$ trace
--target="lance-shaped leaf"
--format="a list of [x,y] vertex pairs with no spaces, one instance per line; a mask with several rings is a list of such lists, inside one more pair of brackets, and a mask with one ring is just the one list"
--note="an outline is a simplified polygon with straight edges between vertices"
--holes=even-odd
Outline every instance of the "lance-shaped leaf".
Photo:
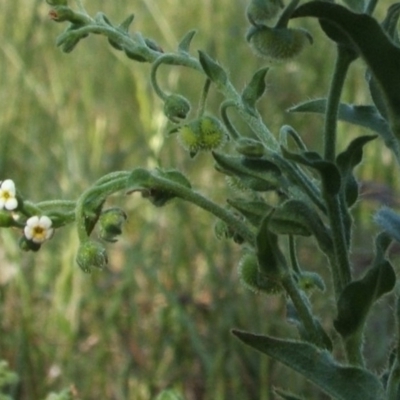
[[338,166],[342,176],[342,180],[344,187],[344,193],[347,206],[350,207],[355,203],[358,197],[358,189],[359,189],[357,181],[353,174],[353,169],[362,161],[363,151],[363,146],[367,143],[376,138],[378,136],[362,136],[353,140],[349,145],[346,150],[338,155],[336,161],[337,166]]
[[[338,116],[339,120],[351,123],[359,126],[364,127],[377,133],[381,136],[388,148],[393,151],[393,152],[400,163],[400,150],[398,142],[391,131],[387,122],[381,115],[374,106],[366,105],[354,105],[342,103],[339,105]],[[325,114],[327,101],[326,99],[316,99],[302,103],[290,108],[288,112],[299,112],[310,113]]]
[[269,226],[273,211],[265,216],[261,222],[256,238],[256,253],[260,272],[264,274],[268,277],[279,282],[287,270],[287,266],[285,258],[278,245],[278,236],[271,232]]
[[271,337],[234,330],[231,332],[243,342],[249,346],[281,362],[290,368],[298,372],[319,387],[326,393],[336,400],[384,400],[384,390],[382,385],[378,378],[370,372],[360,368],[338,364],[332,357],[328,351],[319,349],[314,345],[304,342],[289,340],[284,340]]
[[227,201],[229,205],[230,205],[242,214],[253,226],[258,227],[262,219],[268,212],[272,211],[273,207],[269,205],[263,201],[251,201],[239,199],[228,199]]
[[[129,36],[129,29],[134,19],[134,14],[131,14],[123,21],[121,23],[116,29],[126,36]],[[109,42],[111,46],[118,50],[123,50],[123,47],[119,42],[112,39],[108,38],[108,42]]]
[[334,195],[338,194],[341,186],[341,178],[340,173],[338,169],[334,163],[323,160],[321,156],[318,153],[309,151],[300,153],[292,153],[282,146],[281,145],[281,150],[284,157],[287,159],[314,169],[318,171],[320,175],[325,191],[328,195]]
[[199,51],[199,60],[202,67],[205,73],[210,79],[213,82],[218,86],[223,86],[228,82],[228,77],[226,71],[215,61],[206,53],[202,51]]
[[216,162],[216,169],[220,172],[238,177],[245,186],[256,191],[267,191],[279,189],[284,189],[287,185],[283,177],[279,168],[272,162],[268,160],[259,158],[260,159],[241,157],[229,156],[219,153],[212,153]]
[[178,46],[178,50],[180,53],[184,53],[188,54],[189,52],[190,46],[193,38],[196,33],[196,30],[192,30],[185,34],[185,35],[180,42]]
[[266,87],[265,81],[265,77],[269,69],[267,66],[256,71],[248,85],[244,89],[241,96],[242,101],[245,107],[250,113],[254,114],[255,106],[257,100],[261,98],[265,91]]
[[347,285],[341,294],[339,298],[337,306],[338,310],[338,315],[334,323],[336,330],[344,337],[359,333],[362,329],[369,311],[374,302],[383,295],[391,291],[394,287],[396,280],[395,273],[391,264],[384,256],[386,250],[390,243],[390,238],[385,234],[380,234],[376,239],[376,254],[372,266],[362,278]]
[[[321,250],[325,253],[331,253],[333,246],[332,238],[330,233],[314,209],[309,205],[303,201],[294,199],[290,199],[277,208],[271,220],[270,228],[274,233],[287,234],[308,235],[313,234]],[[295,228],[297,229],[297,233],[295,233]]]
[[375,222],[389,235],[397,241],[400,242],[400,216],[394,211],[388,207],[384,207],[377,212],[374,217]]
[[400,139],[400,76],[398,72],[400,69],[400,48],[395,45],[375,19],[367,14],[358,14],[353,12],[342,6],[332,3],[316,1],[312,1],[301,6],[292,14],[292,18],[310,16],[328,20],[336,25],[346,33],[353,42],[368,65],[383,94],[388,113],[388,117],[391,129],[396,137]]

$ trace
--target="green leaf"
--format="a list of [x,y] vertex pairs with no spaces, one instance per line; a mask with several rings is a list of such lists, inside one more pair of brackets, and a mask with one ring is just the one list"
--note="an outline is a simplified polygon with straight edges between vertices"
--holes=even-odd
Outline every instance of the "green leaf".
[[237,199],[228,199],[227,202],[244,216],[253,226],[258,227],[260,224],[260,222],[265,215],[274,208],[263,201],[253,201]]
[[221,153],[213,153],[213,156],[216,162],[216,169],[220,172],[238,177],[245,186],[255,191],[283,190],[287,187],[287,183],[281,173],[280,169],[272,162],[268,160],[260,158],[259,159],[242,157],[228,156]]
[[332,248],[332,241],[331,236],[318,214],[310,205],[301,200],[293,199],[289,199],[276,208],[276,210],[271,220],[270,228],[274,233],[281,234],[288,234],[308,236],[312,234],[315,236],[322,250],[325,251]]
[[[301,319],[298,314],[297,310],[291,301],[287,301],[287,307],[286,311],[287,317],[288,322],[295,325],[299,333],[301,340],[311,343],[313,342],[313,339],[305,328]],[[331,351],[333,347],[332,341],[323,328],[320,322],[317,318],[313,318],[315,327],[317,329],[320,340],[324,346],[325,349]],[[302,294],[304,301],[308,302],[308,298],[303,294]]]
[[223,68],[216,62],[206,53],[202,51],[199,51],[199,60],[202,67],[205,73],[210,79],[213,82],[218,86],[225,86],[228,80],[227,74]]
[[277,339],[271,337],[234,330],[231,332],[243,342],[249,346],[281,362],[287,366],[298,372],[319,387],[326,393],[331,396],[336,400],[384,400],[384,390],[380,382],[377,377],[368,371],[360,368],[341,365],[336,362],[328,351],[319,349],[315,346],[311,344],[298,341]]
[[289,392],[280,390],[281,389],[274,388],[274,393],[284,400],[304,400],[304,397],[299,397]]
[[387,234],[400,243],[400,216],[394,211],[388,207],[384,207],[377,212],[374,217],[375,222],[382,228],[384,229]]
[[137,168],[132,171],[132,172],[128,178],[127,186],[128,190],[128,194],[134,191],[138,191],[149,188],[151,184],[152,180],[152,176],[151,172],[146,169],[142,168]]
[[338,194],[341,186],[341,177],[340,173],[338,169],[334,163],[323,160],[321,156],[318,153],[309,151],[300,153],[293,153],[281,146],[281,150],[284,157],[287,159],[314,169],[318,171],[320,175],[325,191],[329,195],[334,195]]
[[384,234],[379,234],[376,240],[376,253],[372,266],[360,280],[354,281],[347,285],[341,294],[339,298],[337,306],[338,310],[338,315],[334,323],[335,328],[343,337],[347,337],[361,331],[369,311],[374,302],[394,288],[396,281],[396,275],[390,262],[385,259],[384,254],[390,243],[388,236]]
[[326,2],[312,1],[301,6],[292,14],[292,18],[303,17],[310,16],[328,20],[336,25],[345,32],[356,46],[364,60],[368,65],[381,90],[385,100],[391,130],[396,137],[400,139],[400,76],[398,72],[400,69],[400,48],[395,45],[376,20],[372,17],[366,14],[361,14],[355,13],[340,5]]
[[363,151],[363,146],[367,143],[376,138],[378,136],[362,136],[353,140],[349,145],[346,150],[338,155],[336,161],[336,165],[338,166],[342,176],[342,180],[344,187],[344,193],[347,206],[350,207],[355,203],[358,197],[358,184],[353,174],[353,169],[362,161]]
[[245,107],[250,113],[254,114],[255,106],[256,102],[261,98],[264,93],[266,88],[265,79],[267,73],[269,69],[267,66],[256,71],[248,85],[244,89],[241,96],[242,101]]
[[274,388],[274,393],[279,396],[284,400],[304,400],[304,397],[299,397],[289,392],[284,391],[280,389]]
[[194,36],[197,32],[196,30],[192,30],[188,32],[187,32],[180,42],[178,46],[178,52],[188,54],[190,48],[191,42]]
[[180,394],[178,394],[175,390],[167,389],[169,390],[164,390],[160,393],[158,395],[155,399],[156,400],[183,400],[183,399]]
[[[400,151],[399,144],[395,137],[391,131],[387,122],[381,115],[374,106],[366,105],[353,105],[341,103],[339,106],[338,115],[339,120],[351,123],[355,125],[361,126],[371,130],[379,134],[384,141],[386,146],[394,153],[399,163],[400,163]],[[296,105],[288,110],[290,112],[299,112],[325,114],[327,101],[326,99],[316,99]]]
[[278,236],[271,232],[269,226],[273,211],[272,211],[262,219],[256,238],[256,253],[260,270],[263,274],[272,279],[279,281],[287,269],[286,260],[278,245]]

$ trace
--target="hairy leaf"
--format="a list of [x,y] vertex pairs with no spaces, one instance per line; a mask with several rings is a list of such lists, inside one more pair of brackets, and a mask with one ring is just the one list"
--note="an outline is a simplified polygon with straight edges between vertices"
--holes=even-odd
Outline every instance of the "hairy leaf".
[[361,14],[355,13],[340,5],[327,2],[316,1],[312,1],[301,6],[292,14],[292,18],[303,17],[309,16],[327,20],[333,23],[341,29],[352,41],[369,67],[383,94],[388,112],[388,117],[391,130],[397,138],[400,138],[400,76],[398,72],[400,69],[400,48],[395,45],[376,20],[372,17],[366,14]]
[[235,330],[231,332],[243,342],[249,346],[281,362],[287,366],[298,372],[319,387],[326,393],[337,400],[384,400],[384,390],[381,383],[376,376],[366,370],[360,368],[342,365],[335,362],[331,355],[328,351],[319,349],[314,345],[300,341],[286,340]]

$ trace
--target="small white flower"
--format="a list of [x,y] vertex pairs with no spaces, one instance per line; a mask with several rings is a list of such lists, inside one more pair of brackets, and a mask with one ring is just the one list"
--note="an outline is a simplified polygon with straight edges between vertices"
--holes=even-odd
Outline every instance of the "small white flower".
[[24,229],[24,234],[27,239],[39,244],[40,244],[51,238],[55,230],[52,227],[52,222],[50,218],[46,216],[32,216],[26,221],[26,225]]
[[17,208],[18,204],[18,202],[16,198],[16,192],[15,185],[13,181],[9,179],[0,182],[0,209],[13,210]]

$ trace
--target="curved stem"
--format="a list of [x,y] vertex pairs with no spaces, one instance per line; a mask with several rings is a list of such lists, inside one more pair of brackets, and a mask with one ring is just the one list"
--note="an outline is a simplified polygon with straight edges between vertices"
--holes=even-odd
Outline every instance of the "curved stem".
[[323,340],[314,320],[308,301],[304,297],[301,292],[298,288],[291,274],[287,274],[286,276],[282,278],[281,284],[285,289],[293,303],[299,317],[312,342],[319,347],[325,347]]
[[194,204],[216,216],[223,221],[248,242],[249,244],[254,245],[255,239],[255,235],[244,223],[233,214],[217,204],[195,191],[182,185],[156,175],[152,174],[152,178],[150,183],[147,183],[149,187],[164,191],[171,193],[180,198]]
[[105,198],[114,193],[127,188],[127,179],[130,174],[130,171],[120,171],[116,173],[112,173],[101,178],[91,187],[84,191],[77,201],[75,213],[79,240],[82,242],[88,238],[90,232],[87,232],[86,221],[87,216],[85,210],[90,202],[95,200],[97,204],[101,204],[101,201],[107,199]]
[[242,136],[236,129],[230,120],[227,113],[227,109],[231,107],[235,107],[237,106],[235,102],[231,100],[225,100],[220,106],[220,111],[221,117],[230,135],[231,139],[236,140],[240,139]]

